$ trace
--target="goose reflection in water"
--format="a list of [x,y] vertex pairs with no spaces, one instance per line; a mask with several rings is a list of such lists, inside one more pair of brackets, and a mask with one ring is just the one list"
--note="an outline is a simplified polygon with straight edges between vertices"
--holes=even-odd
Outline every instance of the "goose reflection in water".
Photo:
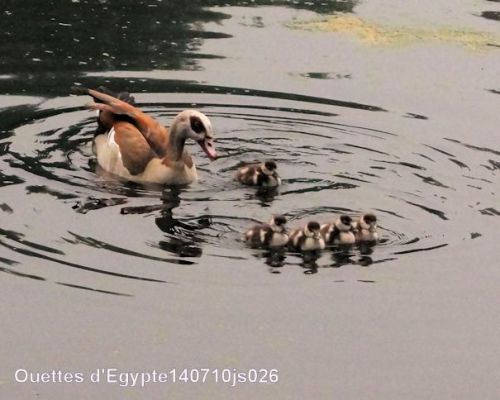
[[174,217],[173,210],[180,205],[181,201],[179,196],[180,192],[179,188],[173,187],[163,191],[161,199],[163,204],[135,207],[125,207],[121,209],[121,214],[142,214],[159,211],[160,215],[155,218],[155,223],[160,230],[166,233],[164,240],[160,240],[157,244],[159,248],[170,253],[176,254],[180,257],[201,257],[203,252],[200,244],[204,242],[197,233],[197,231],[210,227],[212,223],[210,218],[206,216],[199,217],[197,223],[188,223]]
[[[285,248],[276,248],[260,252],[255,254],[256,258],[264,259],[265,264],[269,266],[268,271],[273,274],[281,274],[287,257],[287,252]],[[321,251],[306,251],[308,252],[297,253],[297,256],[301,257],[302,261],[298,264],[303,270],[304,274],[308,275],[317,273],[319,267],[316,261],[321,257]]]
[[279,189],[276,185],[275,187],[261,187],[256,190],[255,194],[255,198],[260,201],[262,207],[269,207],[279,193]]
[[307,275],[316,274],[318,271],[319,266],[316,261],[321,257],[322,251],[320,250],[314,250],[310,251],[306,251],[301,253],[302,261],[299,265],[304,269],[303,273]]
[[374,262],[371,256],[374,252],[375,244],[376,243],[364,242],[356,245],[356,249],[359,253],[360,257],[356,260],[352,258],[356,255],[352,251],[354,246],[346,245],[340,245],[335,247],[332,251],[332,260],[335,262],[329,266],[333,268],[339,268],[346,265],[359,265],[363,267],[367,267],[374,263]]
[[265,259],[265,263],[270,267],[268,271],[274,274],[277,274],[281,273],[281,269],[285,264],[286,257],[286,253],[284,248],[274,248],[264,251],[263,255]]
[[371,256],[372,253],[373,255],[375,243],[369,242],[363,242],[358,244],[358,246],[360,254],[360,258],[358,262],[358,264],[364,267],[367,267],[373,264],[373,260]]
[[171,189],[163,192],[162,199],[163,203],[169,205],[162,209],[160,216],[155,218],[155,222],[159,229],[167,234],[165,240],[161,240],[158,244],[160,248],[168,252],[177,254],[181,257],[201,257],[202,253],[201,243],[204,241],[196,234],[199,230],[210,227],[211,221],[209,217],[199,217],[197,223],[188,223],[173,217],[173,209],[180,205],[179,191],[176,187]]
[[[371,256],[374,252],[375,245],[372,243],[362,243],[356,246],[356,252],[353,252],[353,245],[340,245],[321,251],[320,250],[289,253],[285,248],[278,248],[263,250],[258,250],[254,253],[254,257],[263,261],[269,268],[269,272],[273,274],[281,274],[286,263],[287,255],[295,255],[302,259],[298,264],[303,270],[304,274],[308,275],[317,273],[320,267],[317,262],[324,252],[331,252],[332,263],[323,267],[338,268],[348,265],[358,265],[363,267],[367,267],[375,263]],[[390,258],[377,261],[381,262],[393,260],[395,258]],[[359,251],[359,258],[355,258]]]
[[335,262],[329,266],[333,268],[339,268],[346,265],[351,265],[356,264],[356,261],[352,259],[354,255],[352,251],[352,246],[346,245],[339,245],[332,249],[332,260]]

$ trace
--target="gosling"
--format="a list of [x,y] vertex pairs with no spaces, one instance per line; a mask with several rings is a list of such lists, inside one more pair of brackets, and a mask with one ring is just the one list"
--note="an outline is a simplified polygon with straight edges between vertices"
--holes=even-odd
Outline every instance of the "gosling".
[[342,215],[332,223],[324,224],[321,227],[321,233],[324,239],[326,244],[345,245],[349,245],[354,244],[356,239],[353,229],[353,222],[351,217],[347,215]]
[[366,213],[359,217],[359,219],[353,223],[353,229],[356,241],[357,242],[375,242],[378,240],[377,223],[377,217],[372,213]]
[[249,229],[244,235],[244,239],[246,243],[253,247],[274,248],[284,246],[288,243],[289,237],[285,226],[287,221],[286,217],[282,215],[276,215],[271,218],[268,224],[263,224],[257,225]]
[[269,160],[259,164],[254,164],[246,165],[240,168],[237,173],[237,180],[244,184],[252,186],[271,187],[275,187],[281,185],[281,179],[277,172],[277,164],[273,161]]
[[292,248],[296,250],[303,251],[323,250],[325,247],[325,242],[321,234],[320,229],[320,224],[315,221],[309,221],[305,226],[296,229],[291,232],[288,244]]

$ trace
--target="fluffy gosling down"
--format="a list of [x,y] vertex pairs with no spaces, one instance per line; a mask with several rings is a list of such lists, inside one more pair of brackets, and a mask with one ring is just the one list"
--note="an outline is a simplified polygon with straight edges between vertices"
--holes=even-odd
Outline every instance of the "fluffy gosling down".
[[296,250],[303,251],[321,250],[325,248],[325,242],[321,234],[320,228],[320,224],[315,221],[310,221],[304,226],[300,228],[293,230],[290,235],[289,242],[288,242],[290,247]]
[[366,213],[353,223],[353,231],[357,242],[375,242],[378,240],[377,223],[377,217],[372,213]]
[[287,220],[283,215],[276,215],[271,218],[268,224],[263,224],[254,226],[245,233],[244,238],[245,242],[253,247],[259,247],[270,248],[284,246],[287,244],[289,237],[285,227]]
[[321,227],[321,233],[327,245],[328,244],[337,244],[350,245],[355,243],[356,239],[355,235],[353,231],[353,221],[351,217],[347,215],[340,215],[333,223],[323,224]]
[[273,187],[279,186],[281,183],[281,179],[277,172],[277,164],[273,161],[269,160],[259,164],[246,165],[240,168],[237,173],[237,180],[244,184],[252,186]]

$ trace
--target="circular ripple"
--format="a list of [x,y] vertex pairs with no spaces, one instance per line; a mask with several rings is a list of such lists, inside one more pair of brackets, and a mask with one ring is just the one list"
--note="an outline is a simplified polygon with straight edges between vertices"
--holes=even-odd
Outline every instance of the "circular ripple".
[[[216,131],[216,146],[221,157],[210,164],[195,145],[190,147],[198,166],[200,182],[187,188],[165,188],[144,186],[116,180],[98,170],[91,152],[91,142],[95,125],[95,116],[80,106],[85,102],[81,97],[58,99],[35,108],[19,108],[0,142],[0,185],[8,200],[8,187],[22,187],[27,195],[27,204],[16,204],[12,197],[3,204],[12,211],[11,228],[4,226],[0,232],[1,244],[14,252],[81,268],[82,250],[93,265],[105,258],[110,265],[93,268],[106,273],[133,276],[121,270],[124,261],[137,258],[183,265],[199,264],[204,257],[242,258],[242,254],[253,254],[275,268],[290,264],[304,266],[308,272],[320,267],[354,264],[365,266],[402,257],[407,254],[459,245],[465,240],[475,239],[489,233],[483,228],[500,212],[494,207],[496,173],[500,167],[498,151],[444,138],[430,142],[413,138],[396,131],[390,132],[340,121],[329,105],[285,99],[243,96],[188,94],[137,96],[142,109],[166,124],[182,109],[196,107],[208,114]],[[304,260],[292,254],[273,255],[244,248],[240,240],[242,232],[251,224],[277,213],[288,215],[292,227],[312,218],[326,223],[341,212],[355,216],[373,210],[379,217],[382,241],[376,247],[327,252],[320,259]],[[270,158],[277,160],[283,184],[278,190],[264,191],[239,185],[234,179],[235,172],[242,163]],[[44,218],[35,218],[37,208],[43,210]],[[52,229],[47,233],[48,219]]]

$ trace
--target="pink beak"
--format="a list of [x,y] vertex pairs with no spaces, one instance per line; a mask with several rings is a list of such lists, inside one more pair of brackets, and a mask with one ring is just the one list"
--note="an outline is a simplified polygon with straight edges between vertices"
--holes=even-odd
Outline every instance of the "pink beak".
[[203,150],[211,161],[215,160],[217,157],[217,155],[212,138],[205,138],[205,139],[199,142],[198,142]]

